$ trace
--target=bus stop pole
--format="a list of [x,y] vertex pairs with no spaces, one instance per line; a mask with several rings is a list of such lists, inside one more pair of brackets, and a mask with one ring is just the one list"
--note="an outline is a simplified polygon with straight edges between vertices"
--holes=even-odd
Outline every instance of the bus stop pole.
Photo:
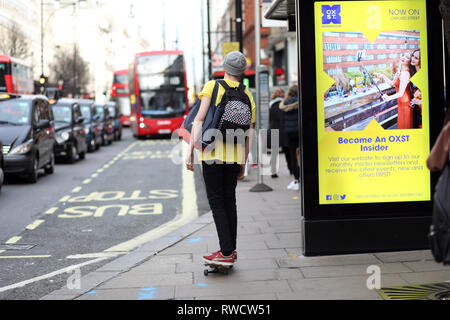
[[260,192],[273,191],[270,187],[264,184],[263,180],[263,176],[261,173],[261,167],[262,163],[261,154],[260,135],[261,117],[260,80],[260,63],[261,65],[260,56],[260,0],[254,0],[255,30],[255,56],[256,64],[255,68],[256,92],[256,111],[255,140],[257,152],[257,184],[253,186],[250,190],[252,192]]

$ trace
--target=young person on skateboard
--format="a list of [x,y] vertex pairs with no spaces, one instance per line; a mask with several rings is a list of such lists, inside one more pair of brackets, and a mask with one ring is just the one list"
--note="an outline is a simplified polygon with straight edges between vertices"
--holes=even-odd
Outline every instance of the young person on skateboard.
[[[206,264],[214,264],[222,266],[232,266],[237,258],[236,248],[237,226],[236,188],[238,179],[242,178],[250,147],[249,142],[255,119],[255,104],[251,93],[239,81],[247,66],[246,59],[242,52],[234,51],[226,55],[223,62],[225,73],[224,80],[220,80],[215,105],[222,109],[223,115],[220,122],[220,129],[224,134],[232,128],[247,129],[246,133],[247,137],[243,143],[230,143],[229,139],[216,139],[213,150],[203,150],[199,158],[202,163],[203,175],[206,187],[207,196],[214,220],[219,240],[220,250],[202,258]],[[185,163],[188,170],[194,171],[194,141],[198,141],[201,134],[201,129],[211,104],[211,100],[213,89],[217,85],[215,80],[208,81],[199,95],[201,105],[193,123],[191,138]]]

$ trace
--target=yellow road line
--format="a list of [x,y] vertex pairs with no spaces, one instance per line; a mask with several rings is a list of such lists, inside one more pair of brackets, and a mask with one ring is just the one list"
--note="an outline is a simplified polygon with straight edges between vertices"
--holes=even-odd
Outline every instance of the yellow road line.
[[81,191],[82,187],[78,186],[79,187],[75,187],[72,191],[72,193],[79,193],[77,192]]
[[22,237],[20,236],[15,236],[11,238],[7,241],[6,240],[6,244],[14,244],[18,242]]
[[81,183],[85,184],[89,184],[92,180],[90,179],[86,179]]
[[72,197],[68,195],[63,197],[58,201],[61,202],[66,202],[67,201]]
[[[158,227],[136,237],[135,238],[117,245],[103,251],[105,252],[125,252],[130,251],[143,244],[161,237],[178,228],[190,222],[198,217],[197,198],[196,190],[195,188],[194,173],[185,169],[184,162],[180,165],[182,172],[182,193],[183,197],[182,204],[182,213],[174,218],[174,219]],[[183,153],[183,159],[185,159],[188,145],[182,141],[180,141]]]
[[33,230],[35,229],[44,222],[45,222],[45,220],[41,220],[39,219],[30,224],[25,228],[28,230]]
[[91,175],[91,178],[95,178],[99,175],[96,173],[95,173]]
[[58,207],[53,207],[49,209],[44,213],[48,215],[55,213],[58,209]]

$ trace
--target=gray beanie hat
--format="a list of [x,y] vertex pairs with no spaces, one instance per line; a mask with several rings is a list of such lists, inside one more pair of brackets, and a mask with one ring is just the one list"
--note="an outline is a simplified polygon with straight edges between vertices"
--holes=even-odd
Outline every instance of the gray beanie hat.
[[228,53],[225,57],[223,61],[223,65],[225,72],[226,72],[231,75],[235,76],[239,76],[243,74],[247,66],[247,62],[245,56],[241,52],[237,51],[233,51]]

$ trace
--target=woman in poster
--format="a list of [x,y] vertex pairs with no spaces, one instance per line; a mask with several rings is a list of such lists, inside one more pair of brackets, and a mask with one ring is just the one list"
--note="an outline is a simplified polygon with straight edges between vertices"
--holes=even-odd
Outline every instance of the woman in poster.
[[[413,128],[422,128],[422,113],[421,90],[411,82],[410,87],[410,93],[412,97],[411,104],[412,109],[413,107]],[[411,60],[411,77],[420,70],[421,65],[420,54],[420,49],[412,51]]]
[[382,78],[385,82],[391,86],[395,86],[396,90],[396,93],[390,96],[385,94],[383,96],[383,101],[389,101],[397,99],[398,105],[398,110],[397,129],[409,129],[413,128],[413,115],[411,105],[410,107],[411,99],[410,93],[407,89],[410,82],[410,72],[411,52],[405,52],[400,59],[400,69],[395,75],[393,80],[388,79],[384,74],[375,73],[376,78]]

